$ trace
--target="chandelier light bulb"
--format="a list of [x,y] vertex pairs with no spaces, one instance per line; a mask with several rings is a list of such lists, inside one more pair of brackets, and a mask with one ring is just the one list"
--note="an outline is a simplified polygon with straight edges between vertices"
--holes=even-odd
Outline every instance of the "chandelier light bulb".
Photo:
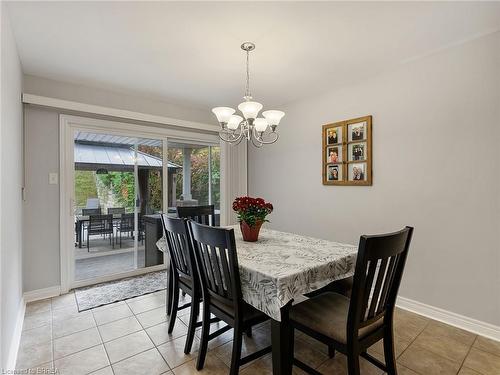
[[260,111],[263,107],[263,105],[257,102],[250,101],[246,101],[239,104],[238,108],[242,113],[246,120],[247,119],[255,119]]
[[232,130],[236,130],[239,126],[243,119],[241,116],[236,115],[232,115],[229,119],[227,125],[228,129]]
[[262,113],[269,125],[273,126],[277,126],[280,122],[280,121],[285,114],[283,111],[275,110],[267,110]]
[[212,111],[215,115],[216,116],[219,123],[228,123],[229,120],[231,116],[235,113],[235,109],[228,107],[216,107],[212,109]]
[[268,125],[268,121],[264,118],[256,118],[254,122],[255,130],[258,132],[263,132],[267,129]]

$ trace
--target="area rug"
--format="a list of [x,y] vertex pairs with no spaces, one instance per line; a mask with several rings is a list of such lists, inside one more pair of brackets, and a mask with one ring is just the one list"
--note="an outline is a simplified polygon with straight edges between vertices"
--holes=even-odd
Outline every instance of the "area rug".
[[75,294],[79,312],[131,298],[155,292],[167,288],[167,272],[163,270],[142,275],[113,281],[76,289]]

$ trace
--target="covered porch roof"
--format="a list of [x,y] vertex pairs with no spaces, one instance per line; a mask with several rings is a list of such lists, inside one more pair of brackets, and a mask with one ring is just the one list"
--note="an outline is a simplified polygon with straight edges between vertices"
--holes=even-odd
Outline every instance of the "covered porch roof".
[[[85,142],[80,142],[76,141],[74,145],[74,158],[76,170],[90,170],[105,169],[109,171],[133,171],[134,167],[134,149],[128,145],[122,144],[112,144]],[[163,164],[161,158],[139,151],[137,153],[137,164],[139,169],[155,169],[160,170]],[[174,173],[183,168],[175,163],[168,162],[169,173]]]

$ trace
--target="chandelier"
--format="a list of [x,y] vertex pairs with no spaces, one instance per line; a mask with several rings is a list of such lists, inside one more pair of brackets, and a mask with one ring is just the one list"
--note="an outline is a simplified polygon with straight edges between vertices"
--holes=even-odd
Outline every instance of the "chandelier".
[[257,117],[264,105],[254,101],[250,92],[249,57],[249,53],[255,49],[255,44],[250,42],[246,42],[241,45],[241,49],[246,52],[246,87],[244,101],[238,107],[244,117],[235,114],[235,109],[228,107],[216,107],[212,109],[220,125],[219,136],[221,140],[234,144],[239,144],[244,138],[255,146],[260,147],[265,144],[271,144],[276,142],[279,136],[277,129],[279,123],[285,113],[278,110],[269,110],[262,112],[262,117]]

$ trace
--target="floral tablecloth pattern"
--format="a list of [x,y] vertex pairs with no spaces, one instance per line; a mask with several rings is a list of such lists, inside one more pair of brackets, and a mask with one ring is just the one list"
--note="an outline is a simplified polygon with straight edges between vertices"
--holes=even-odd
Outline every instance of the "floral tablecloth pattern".
[[[242,238],[239,226],[231,226],[235,231],[243,299],[251,305],[276,320],[281,321],[281,308],[292,300],[296,302],[304,299],[303,294],[319,289],[333,281],[348,277],[353,275],[358,247],[352,245],[340,243],[289,233],[261,228],[258,242],[244,242]],[[165,252],[167,243],[163,237],[157,242],[159,249]]]

